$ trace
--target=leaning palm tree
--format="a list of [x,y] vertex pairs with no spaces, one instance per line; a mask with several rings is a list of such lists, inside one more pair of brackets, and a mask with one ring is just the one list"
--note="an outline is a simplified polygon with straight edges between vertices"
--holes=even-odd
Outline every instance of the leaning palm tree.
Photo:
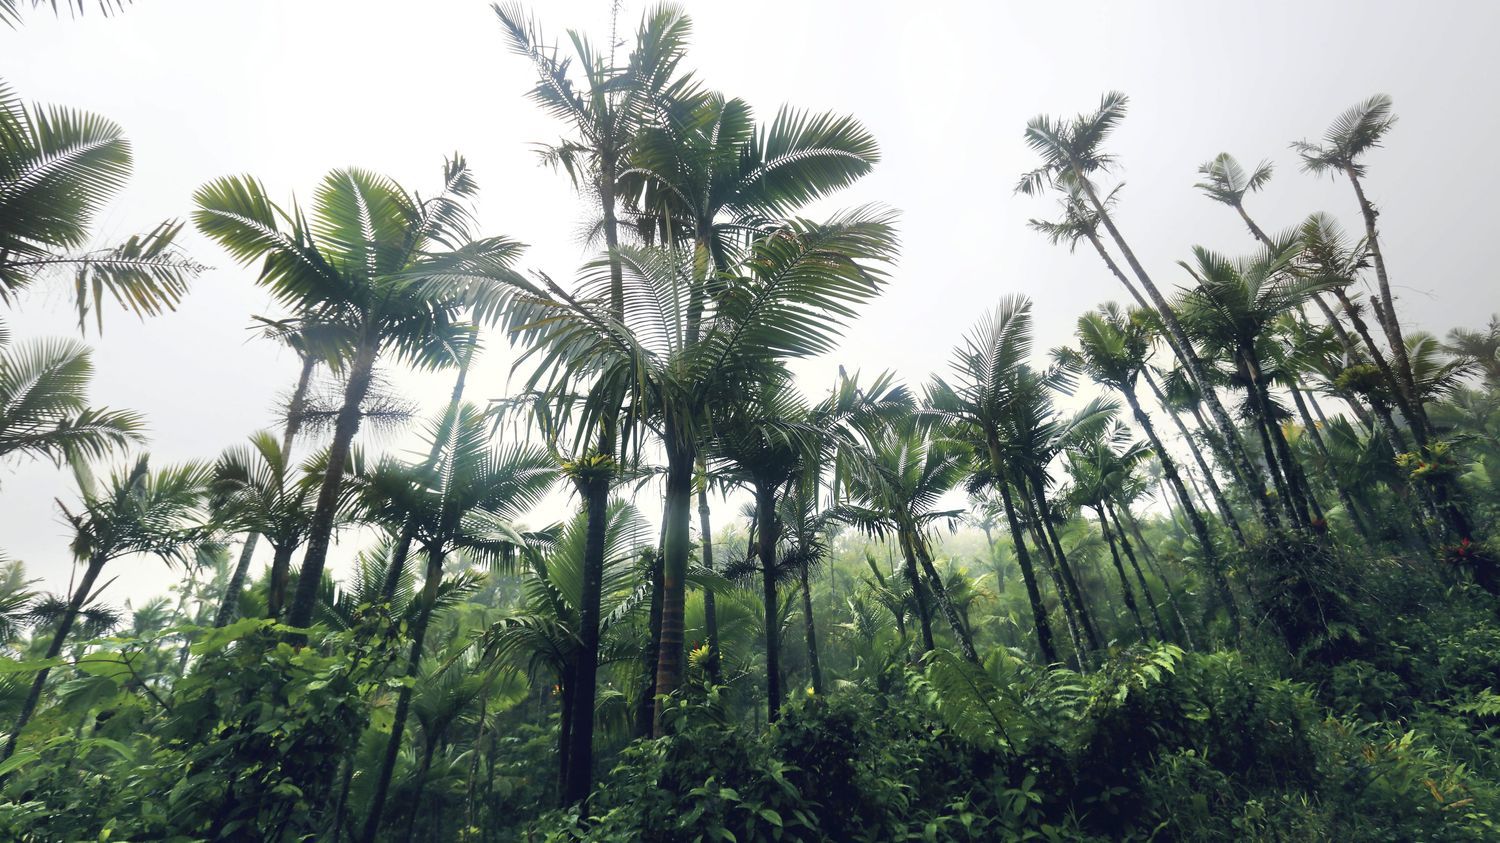
[[1270,242],[1269,238],[1248,214],[1244,206],[1244,199],[1247,194],[1258,191],[1271,179],[1273,168],[1269,161],[1263,161],[1247,172],[1233,156],[1226,152],[1201,165],[1198,171],[1204,180],[1194,185],[1210,198],[1235,210],[1256,240],[1266,244]]
[[[1096,174],[1110,171],[1116,163],[1114,157],[1103,150],[1102,144],[1125,117],[1129,98],[1118,92],[1105,93],[1097,110],[1068,119],[1058,119],[1043,115],[1029,121],[1025,137],[1027,144],[1043,158],[1040,166],[1023,175],[1016,190],[1032,196],[1050,189],[1059,190],[1092,211],[1092,218],[1103,225],[1164,325],[1169,346],[1204,394],[1202,398],[1222,436],[1234,472],[1253,487],[1260,474],[1249,461],[1232,420],[1211,387],[1204,366],[1170,304],[1144,268],[1117,227],[1098,188],[1092,183]],[[1261,496],[1255,495],[1263,519],[1273,527],[1278,521],[1276,513]],[[1102,250],[1101,254],[1119,279],[1126,278]]]
[[[411,646],[406,669],[411,680],[419,676],[423,649],[442,585],[444,561],[453,553],[494,564],[511,561],[523,540],[511,524],[546,494],[556,480],[555,464],[548,452],[526,443],[502,449],[491,447],[484,415],[473,406],[463,406],[436,425],[430,434],[432,441],[442,443],[437,460],[410,467],[387,460],[367,482],[366,496],[376,517],[389,523],[414,523],[416,539],[428,560],[422,589],[418,596],[418,613],[411,629]],[[399,694],[391,733],[377,778],[362,838],[369,843],[377,835],[412,699],[412,688],[407,684]]]
[[1500,391],[1500,315],[1493,315],[1483,330],[1456,328],[1449,331],[1443,349],[1456,357],[1471,361],[1479,370],[1487,386],[1492,390]]
[[1282,315],[1294,311],[1329,284],[1319,279],[1291,271],[1292,262],[1298,253],[1295,244],[1281,250],[1267,250],[1249,259],[1234,261],[1201,247],[1194,247],[1194,263],[1181,263],[1196,282],[1182,300],[1183,321],[1210,352],[1223,353],[1245,385],[1252,419],[1272,447],[1265,450],[1273,479],[1278,463],[1289,494],[1285,502],[1294,521],[1305,526],[1312,523],[1306,509],[1315,505],[1305,475],[1284,438],[1269,389],[1272,373],[1267,370],[1263,345],[1268,341],[1270,329]]
[[374,173],[357,169],[333,171],[316,191],[310,219],[296,204],[289,211],[273,203],[260,182],[250,177],[226,177],[198,189],[194,219],[199,229],[243,262],[263,261],[259,281],[302,323],[334,335],[347,363],[342,404],[335,419],[326,475],[320,489],[301,576],[287,619],[294,626],[305,626],[311,619],[329,548],[345,464],[361,421],[361,405],[369,394],[377,362],[387,358],[427,367],[451,364],[471,331],[464,318],[472,308],[485,319],[494,319],[496,304],[509,289],[504,283],[517,277],[512,267],[521,245],[501,237],[474,239],[465,200],[477,190],[462,157],[446,162],[442,191],[425,199]]
[[[178,251],[175,241],[182,224],[169,221],[113,247],[87,249],[93,219],[122,189],[132,170],[132,151],[119,126],[95,114],[59,107],[43,108],[26,105],[0,80],[0,302],[9,302],[16,294],[47,275],[71,272],[79,329],[84,330],[91,309],[102,330],[102,309],[106,296],[143,317],[173,309],[188,290],[189,281],[204,268]],[[0,21],[15,9],[13,4],[0,5]]]
[[1345,175],[1353,188],[1365,226],[1365,245],[1374,266],[1379,295],[1372,299],[1373,310],[1386,338],[1398,383],[1412,406],[1416,423],[1428,428],[1421,399],[1416,394],[1416,389],[1380,243],[1377,224],[1378,211],[1365,194],[1362,178],[1366,175],[1365,154],[1380,146],[1385,135],[1396,122],[1391,97],[1380,93],[1344,111],[1328,129],[1320,144],[1303,140],[1290,145],[1302,158],[1304,171],[1318,174]]
[[1012,401],[1016,376],[1031,352],[1031,302],[1021,295],[1006,298],[968,333],[953,356],[951,381],[938,375],[928,389],[927,403],[967,433],[1000,498],[1030,606],[1037,644],[1044,661],[1051,664],[1059,661],[1018,511],[1012,498],[1008,461],[1003,436]]
[[80,501],[76,509],[59,504],[74,533],[71,546],[74,557],[85,564],[85,571],[55,626],[45,657],[48,662],[36,675],[5,746],[1,760],[10,758],[40,699],[53,659],[57,658],[85,604],[95,595],[95,584],[107,564],[132,555],[155,555],[170,563],[188,564],[193,550],[209,541],[213,533],[205,524],[204,500],[210,474],[207,466],[189,462],[152,471],[144,455],[100,484],[83,469],[76,469]]
[[0,326],[0,460],[15,456],[46,457],[58,462],[101,457],[144,440],[144,421],[137,413],[88,407],[87,392],[94,370],[90,352],[83,344],[70,340],[38,340],[12,347],[7,332]]
[[1151,330],[1142,315],[1126,315],[1117,309],[1107,307],[1079,318],[1079,348],[1060,348],[1052,353],[1060,362],[1084,372],[1095,381],[1120,393],[1157,456],[1163,472],[1182,505],[1199,543],[1199,552],[1203,554],[1203,566],[1208,570],[1229,617],[1233,634],[1239,637],[1239,611],[1220,562],[1208,524],[1188,493],[1175,459],[1170,455],[1137,392],[1137,381],[1145,370],[1151,344]]

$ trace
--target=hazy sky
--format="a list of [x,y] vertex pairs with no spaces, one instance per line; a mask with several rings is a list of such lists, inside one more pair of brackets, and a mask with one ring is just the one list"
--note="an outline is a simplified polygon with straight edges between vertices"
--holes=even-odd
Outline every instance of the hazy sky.
[[[891,367],[914,385],[945,364],[957,337],[1002,294],[1020,291],[1034,297],[1040,350],[1065,341],[1080,311],[1123,295],[1094,255],[1052,247],[1024,226],[1028,218],[1052,214],[1053,202],[1013,195],[1016,176],[1034,164],[1020,137],[1028,117],[1091,109],[1105,89],[1131,94],[1131,116],[1110,144],[1125,169],[1118,223],[1158,282],[1182,283],[1176,262],[1196,243],[1234,254],[1253,246],[1237,219],[1193,190],[1196,166],[1221,151],[1276,162],[1277,176],[1249,208],[1264,228],[1280,229],[1319,209],[1360,227],[1348,185],[1299,173],[1287,142],[1320,135],[1337,113],[1375,92],[1391,94],[1401,119],[1384,149],[1371,154],[1368,191],[1382,209],[1382,237],[1401,311],[1411,326],[1436,331],[1482,324],[1500,303],[1486,254],[1495,218],[1485,197],[1496,194],[1493,140],[1500,132],[1494,89],[1500,58],[1493,45],[1500,7],[1489,3],[1293,2],[1012,3],[760,1],[754,4],[688,2],[695,26],[689,64],[709,86],[751,102],[767,120],[779,105],[853,113],[870,127],[883,147],[880,167],[834,205],[881,201],[902,211],[903,256],[890,288],[851,329],[840,352],[803,368],[810,391],[824,389],[838,363],[872,372]],[[279,197],[307,196],[327,169],[355,164],[387,173],[411,189],[432,190],[444,155],[461,150],[478,174],[483,228],[532,244],[523,263],[566,279],[582,261],[578,203],[563,176],[539,167],[529,145],[562,132],[524,99],[532,68],[507,51],[489,4],[478,0],[138,0],[123,15],[69,20],[33,12],[19,31],[0,29],[0,74],[24,99],[94,110],[122,124],[135,149],[135,178],[98,227],[101,245],[189,211],[194,188],[224,173],[254,173]],[[207,458],[273,421],[274,404],[295,375],[296,359],[247,331],[250,314],[275,312],[248,270],[193,233],[184,241],[195,257],[212,266],[178,312],[144,322],[110,311],[96,349],[95,403],[142,412],[150,419],[155,460]],[[45,462],[0,464],[0,547],[55,589],[65,585],[72,567],[54,497],[70,498],[70,477]],[[65,283],[38,288],[3,318],[19,337],[74,334]],[[549,34],[580,27],[606,40],[609,1],[533,3]],[[159,593],[173,579],[155,559],[117,562],[110,601]],[[504,394],[509,366],[503,339],[496,336],[469,386],[475,400]],[[396,386],[428,411],[441,405],[451,377],[391,374]],[[382,446],[410,448],[411,435],[387,435]],[[621,19],[632,28],[643,4],[631,3]]]

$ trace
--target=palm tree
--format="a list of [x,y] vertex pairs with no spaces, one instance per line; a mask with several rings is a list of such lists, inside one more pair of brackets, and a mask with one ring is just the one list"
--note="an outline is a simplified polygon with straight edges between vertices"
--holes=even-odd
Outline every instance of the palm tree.
[[[1116,491],[1134,464],[1144,460],[1149,451],[1142,444],[1129,444],[1129,434],[1118,424],[1114,429],[1105,431],[1093,438],[1075,443],[1065,454],[1068,473],[1073,483],[1067,498],[1081,509],[1086,507],[1094,510],[1119,579],[1122,598],[1143,640],[1149,637],[1123,564],[1115,534],[1111,529],[1105,509],[1106,502]],[[1142,588],[1149,605],[1158,634],[1165,640],[1166,633],[1153,598],[1143,584]],[[1113,446],[1116,442],[1127,444],[1123,453],[1115,453]]]
[[0,459],[20,455],[51,458],[55,463],[102,457],[114,450],[144,441],[144,420],[135,412],[89,408],[86,393],[94,371],[90,351],[80,343],[67,339],[39,340],[12,347],[7,332],[0,326]]
[[1478,367],[1487,386],[1492,390],[1500,390],[1500,315],[1493,315],[1484,330],[1478,331],[1460,328],[1450,329],[1443,349],[1456,357],[1471,361]]
[[[438,601],[447,556],[456,553],[495,564],[509,560],[523,540],[510,523],[538,501],[555,483],[556,471],[551,455],[536,447],[522,444],[500,449],[489,446],[488,426],[482,413],[471,406],[461,406],[432,429],[430,438],[442,444],[437,460],[413,468],[388,461],[374,471],[364,492],[376,514],[389,523],[414,522],[416,539],[428,560],[407,662],[407,677],[418,677],[426,635]],[[392,728],[362,837],[368,843],[377,835],[412,696],[411,686],[405,685],[400,692]]]
[[1270,241],[1267,235],[1249,216],[1244,207],[1244,198],[1248,193],[1257,192],[1271,179],[1273,168],[1269,161],[1262,161],[1248,173],[1231,154],[1226,152],[1201,165],[1198,171],[1204,180],[1195,185],[1210,198],[1235,210],[1256,240],[1269,246]]
[[777,505],[777,518],[781,526],[781,553],[777,568],[795,573],[801,594],[806,657],[813,693],[820,695],[826,692],[819,654],[810,579],[811,573],[823,563],[828,553],[827,539],[833,525],[834,511],[820,508],[818,501],[818,476],[804,472],[802,477],[794,479],[787,494],[783,495]]
[[[963,343],[955,351],[951,367],[953,374],[951,383],[938,375],[928,389],[927,404],[965,428],[977,443],[978,462],[986,467],[993,486],[998,490],[1030,606],[1038,648],[1046,664],[1059,662],[1030,554],[1023,536],[1023,527],[1011,495],[1011,477],[1003,437],[1014,396],[1017,373],[1031,352],[1031,302],[1021,295],[1006,298],[965,336]],[[1059,593],[1065,604],[1068,595]]]
[[[921,419],[896,420],[871,437],[866,449],[852,449],[843,484],[850,502],[840,507],[840,518],[877,537],[894,536],[906,561],[909,581],[920,598],[924,591],[915,571],[919,565],[926,577],[925,584],[949,623],[962,655],[971,661],[979,661],[971,638],[934,566],[930,546],[932,526],[944,521],[956,523],[962,511],[937,509],[940,500],[969,474],[970,450],[960,442],[943,436]],[[923,619],[924,652],[934,648],[925,608],[919,603]]]
[[[20,25],[22,6],[28,4],[34,9],[49,4],[54,13],[58,13],[60,5],[66,8],[74,15],[83,14],[90,4],[85,0],[65,0],[61,4],[56,0],[0,0],[0,21],[14,28]],[[99,0],[98,5],[101,12],[106,15],[122,10],[131,0]]]
[[[95,114],[59,107],[44,108],[25,105],[7,85],[0,81],[0,225],[0,302],[8,302],[30,284],[50,273],[72,272],[79,331],[84,330],[91,308],[102,331],[102,307],[106,295],[142,317],[173,309],[188,290],[189,281],[205,268],[183,255],[174,244],[182,224],[169,221],[113,247],[85,250],[94,218],[124,187],[132,168],[132,152],[119,126]],[[14,0],[0,6],[0,19],[13,20]]]
[[1183,320],[1208,349],[1228,355],[1246,389],[1253,418],[1273,447],[1265,454],[1274,479],[1279,464],[1290,494],[1289,513],[1298,524],[1311,524],[1306,509],[1314,503],[1299,463],[1291,452],[1274,413],[1275,408],[1268,388],[1272,374],[1266,370],[1262,345],[1268,341],[1270,328],[1282,315],[1296,310],[1328,283],[1290,270],[1298,249],[1293,245],[1279,251],[1270,250],[1247,260],[1233,261],[1201,247],[1194,247],[1194,264],[1181,263],[1197,284],[1183,297]]
[[1149,320],[1122,313],[1116,308],[1106,307],[1080,317],[1077,329],[1078,349],[1065,348],[1054,351],[1054,356],[1064,365],[1078,369],[1099,383],[1120,392],[1155,453],[1163,471],[1187,514],[1203,557],[1204,566],[1212,578],[1229,617],[1233,634],[1239,636],[1239,613],[1223,571],[1207,524],[1190,497],[1173,460],[1141,403],[1137,391],[1137,380],[1144,370],[1150,342]]
[[207,543],[212,532],[205,524],[204,499],[210,474],[206,466],[190,462],[151,471],[147,456],[141,456],[125,469],[113,473],[101,484],[82,469],[75,469],[81,503],[75,510],[58,503],[73,532],[71,547],[75,559],[86,564],[84,574],[59,617],[44,658],[49,663],[36,674],[0,760],[9,759],[14,753],[21,734],[37,706],[53,661],[58,657],[83,607],[95,593],[95,584],[107,563],[133,555],[155,555],[170,563],[188,564],[193,549]]
[[[1142,266],[1115,223],[1092,180],[1093,174],[1110,170],[1116,162],[1113,156],[1103,151],[1102,145],[1126,114],[1128,98],[1119,92],[1105,93],[1097,111],[1063,120],[1041,115],[1029,121],[1025,137],[1027,144],[1043,158],[1041,166],[1023,175],[1016,189],[1030,196],[1049,188],[1058,189],[1070,196],[1076,194],[1110,235],[1161,320],[1171,349],[1202,390],[1204,401],[1221,433],[1235,472],[1253,487],[1260,476],[1247,458],[1232,421],[1209,384],[1203,365],[1169,303]],[[1270,527],[1277,525],[1278,517],[1262,496],[1255,494],[1262,517]],[[1123,280],[1125,275],[1115,267],[1114,274]]]
[[288,212],[269,199],[261,182],[249,177],[227,177],[201,187],[195,194],[197,227],[244,263],[263,260],[259,281],[303,324],[334,334],[347,364],[342,406],[336,416],[326,475],[321,485],[298,586],[287,620],[294,626],[306,626],[311,619],[328,553],[345,465],[361,420],[361,406],[370,392],[375,366],[383,356],[431,368],[451,363],[471,330],[462,317],[472,308],[484,319],[493,319],[516,274],[511,266],[522,247],[500,237],[474,239],[469,230],[470,216],[463,202],[477,189],[462,157],[446,162],[442,191],[426,200],[369,171],[354,169],[332,171],[317,189],[310,221],[296,205]]
[[[291,560],[296,549],[306,540],[314,514],[313,502],[327,459],[327,452],[316,455],[298,468],[293,466],[283,444],[268,430],[251,435],[248,445],[228,449],[214,466],[211,496],[214,511],[225,527],[264,537],[273,550],[267,606],[269,618],[280,618],[284,610],[286,594],[291,578]],[[223,605],[237,607],[245,579],[236,566],[236,575],[230,581]],[[351,476],[359,474],[357,455],[345,464]],[[221,609],[214,625],[222,626],[232,612]]]
[[1379,239],[1377,225],[1378,211],[1365,194],[1362,179],[1366,174],[1363,155],[1381,145],[1384,136],[1396,122],[1390,96],[1381,94],[1369,98],[1342,113],[1327,130],[1320,145],[1302,140],[1290,145],[1302,158],[1304,171],[1318,174],[1345,175],[1353,188],[1365,226],[1365,244],[1374,265],[1379,293],[1373,300],[1373,309],[1386,337],[1398,383],[1414,413],[1414,423],[1425,429],[1430,428],[1414,381]]
[[[537,686],[556,685],[562,709],[558,749],[560,794],[564,792],[570,759],[570,731],[576,719],[570,715],[579,698],[573,685],[577,659],[588,657],[577,633],[582,611],[585,548],[590,522],[587,512],[580,512],[563,527],[553,543],[530,543],[523,551],[524,572],[521,605],[485,631],[481,647],[487,661],[523,670]],[[602,666],[638,659],[641,642],[631,631],[630,622],[648,596],[645,587],[639,584],[635,561],[651,543],[649,527],[633,505],[612,500],[607,515],[605,569],[601,584],[600,650],[594,656]],[[592,709],[588,714],[591,724],[596,717]]]

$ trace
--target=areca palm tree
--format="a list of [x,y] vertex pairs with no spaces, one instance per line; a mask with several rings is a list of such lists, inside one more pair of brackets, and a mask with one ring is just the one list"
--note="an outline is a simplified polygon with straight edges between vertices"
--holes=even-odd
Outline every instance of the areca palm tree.
[[671,247],[620,248],[628,306],[623,322],[612,317],[609,265],[597,263],[576,294],[547,281],[526,287],[526,296],[511,316],[513,327],[541,361],[531,385],[546,392],[565,394],[587,391],[579,413],[581,430],[609,412],[609,395],[629,395],[625,424],[639,433],[646,424],[660,440],[666,453],[663,626],[657,694],[667,694],[676,689],[681,671],[681,609],[689,545],[690,501],[695,464],[708,429],[710,405],[730,403],[735,395],[762,379],[778,361],[829,351],[845,320],[884,287],[881,265],[893,254],[894,237],[890,215],[880,210],[861,209],[820,224],[796,219],[755,240],[742,262],[706,278],[696,272],[690,251]]
[[1290,144],[1302,159],[1304,171],[1318,174],[1343,175],[1347,177],[1355,193],[1365,227],[1365,245],[1374,266],[1379,294],[1373,301],[1373,309],[1387,341],[1398,385],[1411,405],[1415,424],[1429,429],[1422,400],[1418,395],[1391,289],[1385,261],[1379,239],[1377,221],[1378,211],[1365,194],[1362,180],[1367,171],[1363,159],[1367,152],[1380,146],[1385,135],[1396,122],[1391,97],[1380,93],[1344,111],[1328,129],[1320,144],[1302,140]]
[[[102,484],[82,469],[75,469],[79,487],[79,504],[73,508],[58,504],[73,531],[71,547],[75,559],[85,564],[84,574],[58,619],[44,659],[56,660],[85,604],[94,594],[99,575],[110,562],[130,556],[155,555],[170,563],[189,564],[193,549],[209,541],[213,532],[207,527],[204,500],[210,475],[207,465],[188,463],[151,470],[146,456],[141,456],[123,470],[115,471]],[[12,757],[22,732],[35,711],[50,670],[50,664],[37,672],[0,760]]]
[[12,347],[7,332],[0,326],[0,459],[21,455],[50,458],[55,462],[99,457],[144,440],[144,420],[134,412],[88,407],[87,392],[94,371],[90,351],[74,340],[38,340]]
[[1450,330],[1443,347],[1449,354],[1472,361],[1479,369],[1486,384],[1492,390],[1500,390],[1500,316],[1491,316],[1487,326],[1481,330],[1458,328]]
[[1166,477],[1186,512],[1202,554],[1205,568],[1213,579],[1220,598],[1228,613],[1233,634],[1239,636],[1239,618],[1238,609],[1223,573],[1208,525],[1194,504],[1171,456],[1139,399],[1136,383],[1145,368],[1150,342],[1150,331],[1146,320],[1121,313],[1118,309],[1106,307],[1080,317],[1077,329],[1078,347],[1057,349],[1053,355],[1064,365],[1076,368],[1101,384],[1118,391],[1125,399],[1136,422],[1146,435]]
[[[134,163],[130,146],[119,126],[97,115],[60,107],[44,108],[26,105],[0,80],[0,222],[0,302],[8,302],[24,289],[49,274],[71,273],[79,330],[84,330],[91,309],[101,330],[105,297],[144,317],[173,309],[189,289],[189,281],[204,268],[184,255],[175,244],[182,225],[171,220],[113,247],[87,249],[93,219],[124,187]],[[0,19],[8,19],[15,6],[0,5]]]
[[[1093,179],[1096,174],[1109,171],[1116,165],[1114,157],[1103,150],[1103,144],[1125,117],[1129,98],[1117,91],[1104,94],[1098,109],[1067,120],[1042,115],[1030,120],[1025,135],[1026,143],[1043,158],[1039,167],[1023,175],[1016,190],[1031,196],[1052,188],[1078,198],[1107,231],[1162,322],[1171,349],[1202,390],[1203,399],[1220,432],[1236,474],[1252,486],[1260,476],[1246,456],[1233,423],[1209,383],[1203,365],[1169,302],[1143,267],[1117,227]],[[1274,510],[1257,494],[1262,518],[1272,527],[1279,521]],[[1115,275],[1123,280],[1125,275],[1115,267]],[[1114,264],[1105,254],[1107,264]]]
[[1012,479],[1003,438],[1012,405],[1017,396],[1016,375],[1031,353],[1031,302],[1023,296],[1007,297],[969,332],[955,352],[951,365],[952,381],[936,376],[928,390],[927,403],[957,424],[965,426],[971,438],[977,441],[978,461],[985,466],[998,491],[1029,602],[1038,648],[1045,663],[1055,663],[1059,660],[1024,534],[1024,529],[1011,494]]
[[[442,586],[444,561],[453,553],[496,564],[511,558],[523,541],[511,523],[539,500],[555,483],[556,467],[550,455],[538,447],[523,444],[501,449],[490,446],[486,420],[478,409],[466,405],[449,414],[430,432],[431,440],[441,443],[438,459],[413,468],[389,461],[374,471],[365,493],[373,509],[392,523],[416,523],[415,538],[428,559],[406,667],[408,677],[418,677],[426,636]],[[392,728],[362,837],[368,843],[377,835],[412,696],[411,686],[402,686]]]
[[1311,521],[1306,509],[1314,503],[1299,463],[1290,450],[1275,415],[1262,346],[1269,338],[1269,329],[1284,314],[1294,310],[1327,285],[1325,281],[1290,271],[1297,252],[1294,245],[1280,251],[1270,250],[1247,260],[1233,261],[1201,247],[1194,247],[1194,263],[1182,264],[1197,284],[1183,297],[1183,320],[1209,349],[1226,353],[1245,384],[1253,416],[1273,444],[1266,454],[1274,478],[1279,464],[1290,494],[1289,513],[1297,523],[1308,525]]
[[[529,544],[522,553],[524,575],[521,605],[512,613],[489,627],[482,638],[482,650],[487,660],[524,671],[534,684],[556,685],[562,710],[558,748],[560,793],[568,780],[567,767],[571,763],[569,731],[577,720],[570,713],[580,700],[573,683],[578,658],[592,657],[605,666],[638,658],[641,641],[632,633],[630,621],[649,596],[639,581],[635,561],[651,542],[650,528],[634,505],[614,500],[608,509],[605,548],[606,566],[601,580],[600,651],[594,655],[584,652],[577,631],[582,615],[585,546],[591,519],[582,511],[563,527],[554,544]],[[592,708],[588,715],[591,722],[596,718]]]
[[242,262],[263,261],[258,281],[302,323],[333,334],[346,365],[342,404],[335,419],[327,472],[319,491],[297,591],[288,614],[292,626],[305,626],[312,617],[330,543],[345,464],[361,421],[361,405],[369,394],[376,363],[387,358],[430,368],[452,363],[472,331],[465,318],[471,310],[489,320],[508,291],[520,245],[503,237],[473,238],[466,201],[478,189],[461,157],[446,162],[442,189],[436,196],[424,199],[383,176],[353,168],[331,172],[316,191],[310,218],[295,204],[289,211],[273,203],[257,179],[229,176],[201,187],[195,194],[197,227]]
[[[944,521],[955,523],[962,511],[938,509],[941,499],[969,474],[969,450],[958,441],[944,437],[929,424],[914,418],[893,422],[871,437],[867,449],[855,449],[848,463],[844,484],[850,501],[840,508],[840,517],[876,537],[894,536],[903,554],[915,594],[931,593],[947,620],[962,654],[971,661],[979,660],[971,638],[933,564],[930,544],[932,527]],[[925,607],[919,604],[923,622],[924,648],[930,651],[934,646]],[[919,565],[926,581],[915,577]]]

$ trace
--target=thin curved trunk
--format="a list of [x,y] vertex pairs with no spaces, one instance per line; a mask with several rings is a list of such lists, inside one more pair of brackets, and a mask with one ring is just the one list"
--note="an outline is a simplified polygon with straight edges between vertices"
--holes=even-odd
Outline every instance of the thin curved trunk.
[[[1154,550],[1144,537],[1139,522],[1123,503],[1120,508],[1125,512],[1125,518],[1145,557],[1147,565],[1159,579],[1166,592],[1166,599],[1183,634],[1183,642],[1190,649],[1195,648],[1190,628],[1182,612],[1177,596],[1172,590],[1171,583],[1157,562]],[[1120,523],[1119,513],[1115,511],[1116,525]]]
[[1213,582],[1228,615],[1233,639],[1238,641],[1241,635],[1240,614],[1228,582],[1220,566],[1219,558],[1206,523],[1192,502],[1176,468],[1175,463],[1165,449],[1149,417],[1142,409],[1134,389],[1125,389],[1124,395],[1137,421],[1143,429],[1156,452],[1164,474],[1178,496],[1204,556],[1203,563]]
[[1038,522],[1044,536],[1050,543],[1057,568],[1071,600],[1085,640],[1091,652],[1100,650],[1102,646],[1101,639],[1092,621],[1081,590],[1078,585],[1070,564],[1052,525],[1052,512],[1045,495],[1045,484],[1037,472],[1029,475],[1032,494],[1037,506]]
[[[1333,486],[1342,505],[1357,533],[1368,542],[1372,540],[1372,534],[1365,516],[1336,472],[1329,470],[1326,475]],[[1325,466],[1331,465],[1330,455],[1318,425],[1312,417],[1302,391],[1295,383],[1290,383],[1289,388],[1296,408],[1306,431],[1323,460]]]
[[286,594],[290,580],[290,564],[295,548],[292,544],[275,548],[271,565],[267,612],[267,618],[279,619],[284,612]]
[[[1202,363],[1174,311],[1146,272],[1121,234],[1088,178],[1083,175],[1076,160],[1070,160],[1085,195],[1152,303],[1169,335],[1169,344],[1194,382],[1199,386],[1203,399],[1223,436],[1228,456],[1247,483],[1260,476],[1246,454],[1231,420],[1208,381]],[[1268,527],[1275,527],[1280,522],[1274,510],[1263,498],[1258,497],[1261,515]]]
[[1321,518],[1321,511],[1315,500],[1300,463],[1292,452],[1279,422],[1273,416],[1273,405],[1266,379],[1251,349],[1241,349],[1250,377],[1250,387],[1263,427],[1273,446],[1288,489],[1294,497],[1295,515],[1301,522],[1311,529],[1314,517]]
[[930,552],[921,533],[913,532],[909,539],[917,558],[928,578],[934,595],[959,644],[962,655],[968,660],[977,664],[979,660],[973,644],[972,638],[952,602],[931,558]]
[[[412,701],[413,689],[411,684],[404,684],[399,693],[390,735],[371,797],[369,813],[360,838],[363,843],[374,843],[381,823],[390,786]],[[414,681],[419,675],[424,643],[441,583],[444,552],[441,542],[435,542],[427,548],[428,562],[419,611],[412,628],[412,641],[408,657],[407,677]]]
[[659,552],[654,558],[648,575],[651,586],[651,591],[648,612],[648,629],[647,644],[642,657],[642,689],[637,704],[633,734],[637,738],[649,737],[652,733],[655,710],[656,670],[658,656],[662,609],[662,560]]
[[1102,532],[1110,551],[1112,562],[1119,579],[1123,600],[1143,640],[1149,639],[1150,635],[1141,616],[1114,537],[1101,505],[1094,506]]
[[[222,628],[232,621],[237,611],[239,598],[244,586],[259,537],[259,533],[251,532],[246,535],[237,564],[228,584],[214,623],[215,628]],[[302,354],[302,365],[297,383],[287,405],[287,418],[281,443],[283,455],[289,459],[292,445],[301,426],[310,380],[318,361],[312,355]]]
[[[653,732],[660,737],[663,733],[661,697],[675,693],[681,684],[685,627],[685,603],[687,564],[690,546],[692,478],[695,455],[680,447],[680,442],[669,453],[665,487],[661,619],[655,693],[658,698]],[[675,440],[670,427],[668,437]]]
[[1237,518],[1198,445],[1178,413],[1167,404],[1166,397],[1148,370],[1143,369],[1141,374],[1157,401],[1167,412],[1183,439],[1187,444],[1203,476],[1223,520],[1241,545],[1245,545],[1245,538]]
[[935,646],[931,625],[930,602],[925,584],[920,577],[915,553],[911,546],[905,533],[901,532],[898,537],[903,556],[903,571],[911,588],[922,637],[923,654],[933,650]]
[[1003,509],[1009,529],[1027,596],[1039,651],[1045,663],[1054,664],[1059,662],[1054,643],[1052,633],[1024,537],[1002,468],[997,445],[990,443],[992,466],[998,477],[996,485],[1000,492]]
[[[704,603],[705,623],[709,648],[708,671],[711,681],[717,683],[721,677],[721,650],[716,607],[716,597],[713,588],[705,588],[704,593]],[[698,494],[698,510],[700,526],[701,559],[705,569],[714,572],[713,541],[711,527],[710,513],[705,482],[700,488]]]
[[[82,579],[70,599],[60,619],[44,657],[49,661],[59,656],[83,606],[90,594],[106,561],[102,555],[90,559]],[[15,751],[21,733],[35,712],[51,668],[45,667],[38,671],[23,702],[16,722],[7,740],[0,762],[11,758]],[[0,776],[1,783],[6,776]]]
[[[1156,629],[1161,641],[1171,640],[1160,614],[1158,606],[1134,552],[1133,547],[1124,529],[1120,526],[1118,515],[1113,512],[1107,501],[1101,511],[1101,520],[1108,517],[1114,519],[1114,531],[1135,575],[1139,587],[1146,601]],[[1108,523],[1104,526],[1108,530]]]
[[351,366],[327,459],[327,466],[308,533],[307,547],[289,617],[289,625],[300,628],[309,626],[317,601],[330,544],[345,472],[352,444],[361,422],[361,406],[369,390],[378,353],[378,341],[368,340],[360,348]]

